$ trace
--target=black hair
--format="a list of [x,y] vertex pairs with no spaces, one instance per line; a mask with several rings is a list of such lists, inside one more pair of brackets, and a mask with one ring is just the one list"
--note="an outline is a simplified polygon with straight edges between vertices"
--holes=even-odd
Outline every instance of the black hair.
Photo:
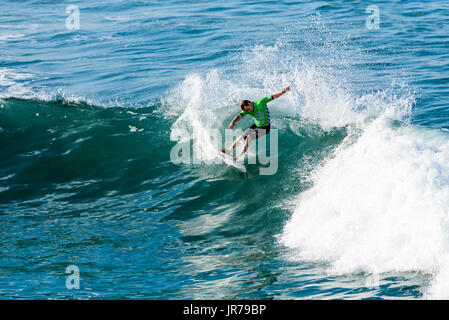
[[244,109],[245,106],[249,106],[250,102],[249,100],[242,100],[240,104],[241,110],[245,110]]

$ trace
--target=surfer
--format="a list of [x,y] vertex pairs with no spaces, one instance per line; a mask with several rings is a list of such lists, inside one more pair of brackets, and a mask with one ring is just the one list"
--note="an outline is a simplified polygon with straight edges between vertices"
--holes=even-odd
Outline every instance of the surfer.
[[241,136],[234,141],[230,148],[221,148],[221,152],[230,154],[240,141],[244,140],[244,147],[238,156],[231,158],[234,162],[247,151],[252,141],[268,134],[270,130],[270,114],[266,104],[271,101],[281,96],[290,90],[290,86],[286,86],[282,91],[272,95],[252,102],[248,100],[242,100],[240,103],[241,112],[235,116],[228,127],[229,129],[233,129],[238,121],[244,116],[248,114],[254,118],[255,123],[248,128]]

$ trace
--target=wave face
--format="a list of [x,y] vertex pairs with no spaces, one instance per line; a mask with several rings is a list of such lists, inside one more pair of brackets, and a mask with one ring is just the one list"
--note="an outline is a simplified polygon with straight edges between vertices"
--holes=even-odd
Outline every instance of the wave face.
[[[158,169],[164,156],[154,151],[154,148],[167,148],[171,145],[159,132],[158,124],[152,108],[142,108],[137,112],[124,108],[107,108],[91,105],[85,102],[74,102],[66,100],[43,101],[45,100],[8,98],[2,100],[0,125],[2,138],[2,153],[1,157],[3,181],[7,185],[2,193],[2,203],[16,202],[31,199],[64,189],[68,190],[74,187],[86,197],[104,195],[114,189],[112,181],[117,181],[116,185],[124,187],[132,181],[137,184],[131,188],[138,189],[139,184],[153,177],[155,173],[148,172],[148,166]],[[159,137],[150,148],[145,147],[155,134]],[[124,184],[124,179],[132,179]],[[37,185],[46,187],[37,189]],[[92,194],[92,188],[98,191]],[[130,176],[131,171],[135,172]]]
[[[245,4],[231,0],[221,7],[210,3],[155,2],[133,1],[79,2],[81,29],[66,29],[66,5],[35,1],[7,3],[10,10],[0,12],[0,189],[0,224],[2,228],[2,248],[0,256],[0,295],[9,299],[130,299],[449,299],[449,143],[447,113],[447,54],[449,9],[446,3],[379,2],[381,29],[367,29],[365,9],[372,3],[336,1],[329,4],[306,1]],[[277,172],[273,175],[260,175],[261,163],[254,163],[261,151],[251,146],[245,175],[216,162],[214,132],[223,132],[238,111],[240,99],[254,100],[277,92],[290,84],[292,91],[269,104],[272,126],[278,132]],[[176,164],[171,159],[172,150],[181,141],[191,146],[192,163]],[[67,266],[78,265],[81,278],[80,289],[70,290],[65,286]],[[253,123],[246,117],[237,124],[242,131]]]

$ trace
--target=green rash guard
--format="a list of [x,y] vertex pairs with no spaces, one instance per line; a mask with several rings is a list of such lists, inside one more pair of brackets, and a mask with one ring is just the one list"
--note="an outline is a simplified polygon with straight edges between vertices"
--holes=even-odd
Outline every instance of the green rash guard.
[[272,100],[273,100],[272,96],[268,96],[270,97],[265,97],[256,101],[254,101],[254,111],[252,112],[243,111],[239,112],[244,116],[248,114],[254,118],[256,126],[258,127],[262,127],[266,126],[270,124],[270,116],[268,108],[266,104]]

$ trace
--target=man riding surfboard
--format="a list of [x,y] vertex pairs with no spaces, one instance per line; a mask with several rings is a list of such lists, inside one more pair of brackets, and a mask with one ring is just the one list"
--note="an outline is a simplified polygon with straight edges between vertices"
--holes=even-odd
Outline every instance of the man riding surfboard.
[[230,148],[222,148],[221,152],[230,154],[240,141],[245,140],[244,147],[240,153],[240,154],[232,158],[234,162],[247,151],[251,142],[256,139],[269,133],[271,126],[269,109],[268,111],[267,103],[279,97],[290,90],[290,85],[281,91],[268,97],[263,98],[252,102],[248,100],[242,100],[240,103],[241,112],[235,116],[228,127],[230,129],[234,129],[236,122],[248,114],[253,117],[255,122],[238,138],[234,141]]

